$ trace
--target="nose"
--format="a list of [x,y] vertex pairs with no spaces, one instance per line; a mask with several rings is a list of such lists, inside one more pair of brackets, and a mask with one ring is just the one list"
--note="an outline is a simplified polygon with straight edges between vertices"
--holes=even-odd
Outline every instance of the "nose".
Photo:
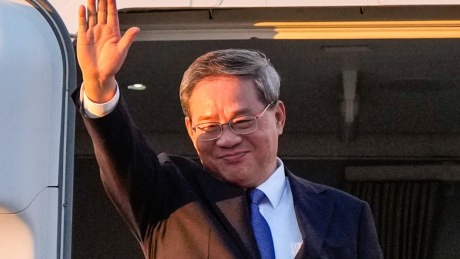
[[237,145],[242,142],[242,138],[241,136],[236,134],[231,130],[229,125],[227,124],[228,125],[223,125],[222,132],[221,136],[217,139],[216,144],[216,145],[220,147],[229,148],[233,147]]

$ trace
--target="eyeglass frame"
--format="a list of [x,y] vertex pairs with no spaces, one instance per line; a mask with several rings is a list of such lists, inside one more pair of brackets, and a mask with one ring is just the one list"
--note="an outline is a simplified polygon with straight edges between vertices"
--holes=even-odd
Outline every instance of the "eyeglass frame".
[[[219,125],[220,129],[220,131],[217,137],[210,139],[203,139],[197,138],[198,140],[208,142],[206,141],[211,141],[219,139],[222,136],[223,132],[223,127],[224,125],[228,125],[231,131],[236,135],[246,135],[255,132],[258,128],[258,119],[262,117],[268,109],[271,106],[276,103],[277,103],[277,100],[269,103],[260,114],[257,115],[253,114],[249,114],[239,115],[234,117],[227,122],[222,124],[223,123],[215,122],[207,122],[199,123],[195,125],[192,124],[192,129],[195,133],[196,132],[196,128],[197,126],[206,124],[211,123],[216,124],[214,125]],[[238,133],[234,130],[231,122],[237,118],[241,117],[245,117],[243,116],[254,116],[256,125],[255,126],[254,130],[244,133]]]

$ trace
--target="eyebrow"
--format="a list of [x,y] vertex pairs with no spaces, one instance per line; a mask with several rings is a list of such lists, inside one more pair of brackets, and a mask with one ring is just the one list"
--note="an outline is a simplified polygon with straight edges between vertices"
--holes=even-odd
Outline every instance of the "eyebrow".
[[212,115],[202,115],[200,116],[199,116],[197,120],[198,122],[201,121],[206,120],[210,120],[211,116]]
[[[232,119],[238,116],[245,115],[254,115],[250,110],[249,108],[245,108],[240,110],[239,110],[236,112],[234,114],[231,118]],[[197,122],[206,121],[206,120],[214,122],[218,122],[216,121],[211,120],[211,115],[207,114],[206,115],[202,115],[198,117]]]

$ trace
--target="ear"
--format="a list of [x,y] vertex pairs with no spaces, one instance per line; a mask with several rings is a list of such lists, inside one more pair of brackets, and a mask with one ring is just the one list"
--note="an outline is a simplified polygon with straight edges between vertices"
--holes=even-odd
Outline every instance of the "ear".
[[187,130],[188,133],[190,138],[191,138],[193,142],[194,140],[194,133],[196,132],[194,132],[191,120],[189,116],[186,116],[185,118],[185,122]]
[[283,132],[284,127],[286,120],[286,112],[285,107],[283,102],[279,100],[276,105],[275,110],[276,127],[277,127],[278,133],[280,136]]
[[195,149],[196,149],[198,156],[200,156],[200,153],[197,144],[196,134],[194,130],[193,131],[193,127],[191,119],[188,115],[186,118],[185,116],[185,122],[188,134],[193,143]]

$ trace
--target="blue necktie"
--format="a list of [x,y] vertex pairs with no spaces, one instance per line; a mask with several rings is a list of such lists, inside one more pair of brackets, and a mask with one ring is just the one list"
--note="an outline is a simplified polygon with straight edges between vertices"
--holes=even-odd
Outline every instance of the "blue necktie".
[[262,259],[275,259],[275,255],[273,241],[270,229],[268,223],[260,212],[258,206],[264,197],[266,197],[264,193],[260,190],[256,189],[252,189],[249,194],[251,201],[251,221],[254,232],[255,237]]

